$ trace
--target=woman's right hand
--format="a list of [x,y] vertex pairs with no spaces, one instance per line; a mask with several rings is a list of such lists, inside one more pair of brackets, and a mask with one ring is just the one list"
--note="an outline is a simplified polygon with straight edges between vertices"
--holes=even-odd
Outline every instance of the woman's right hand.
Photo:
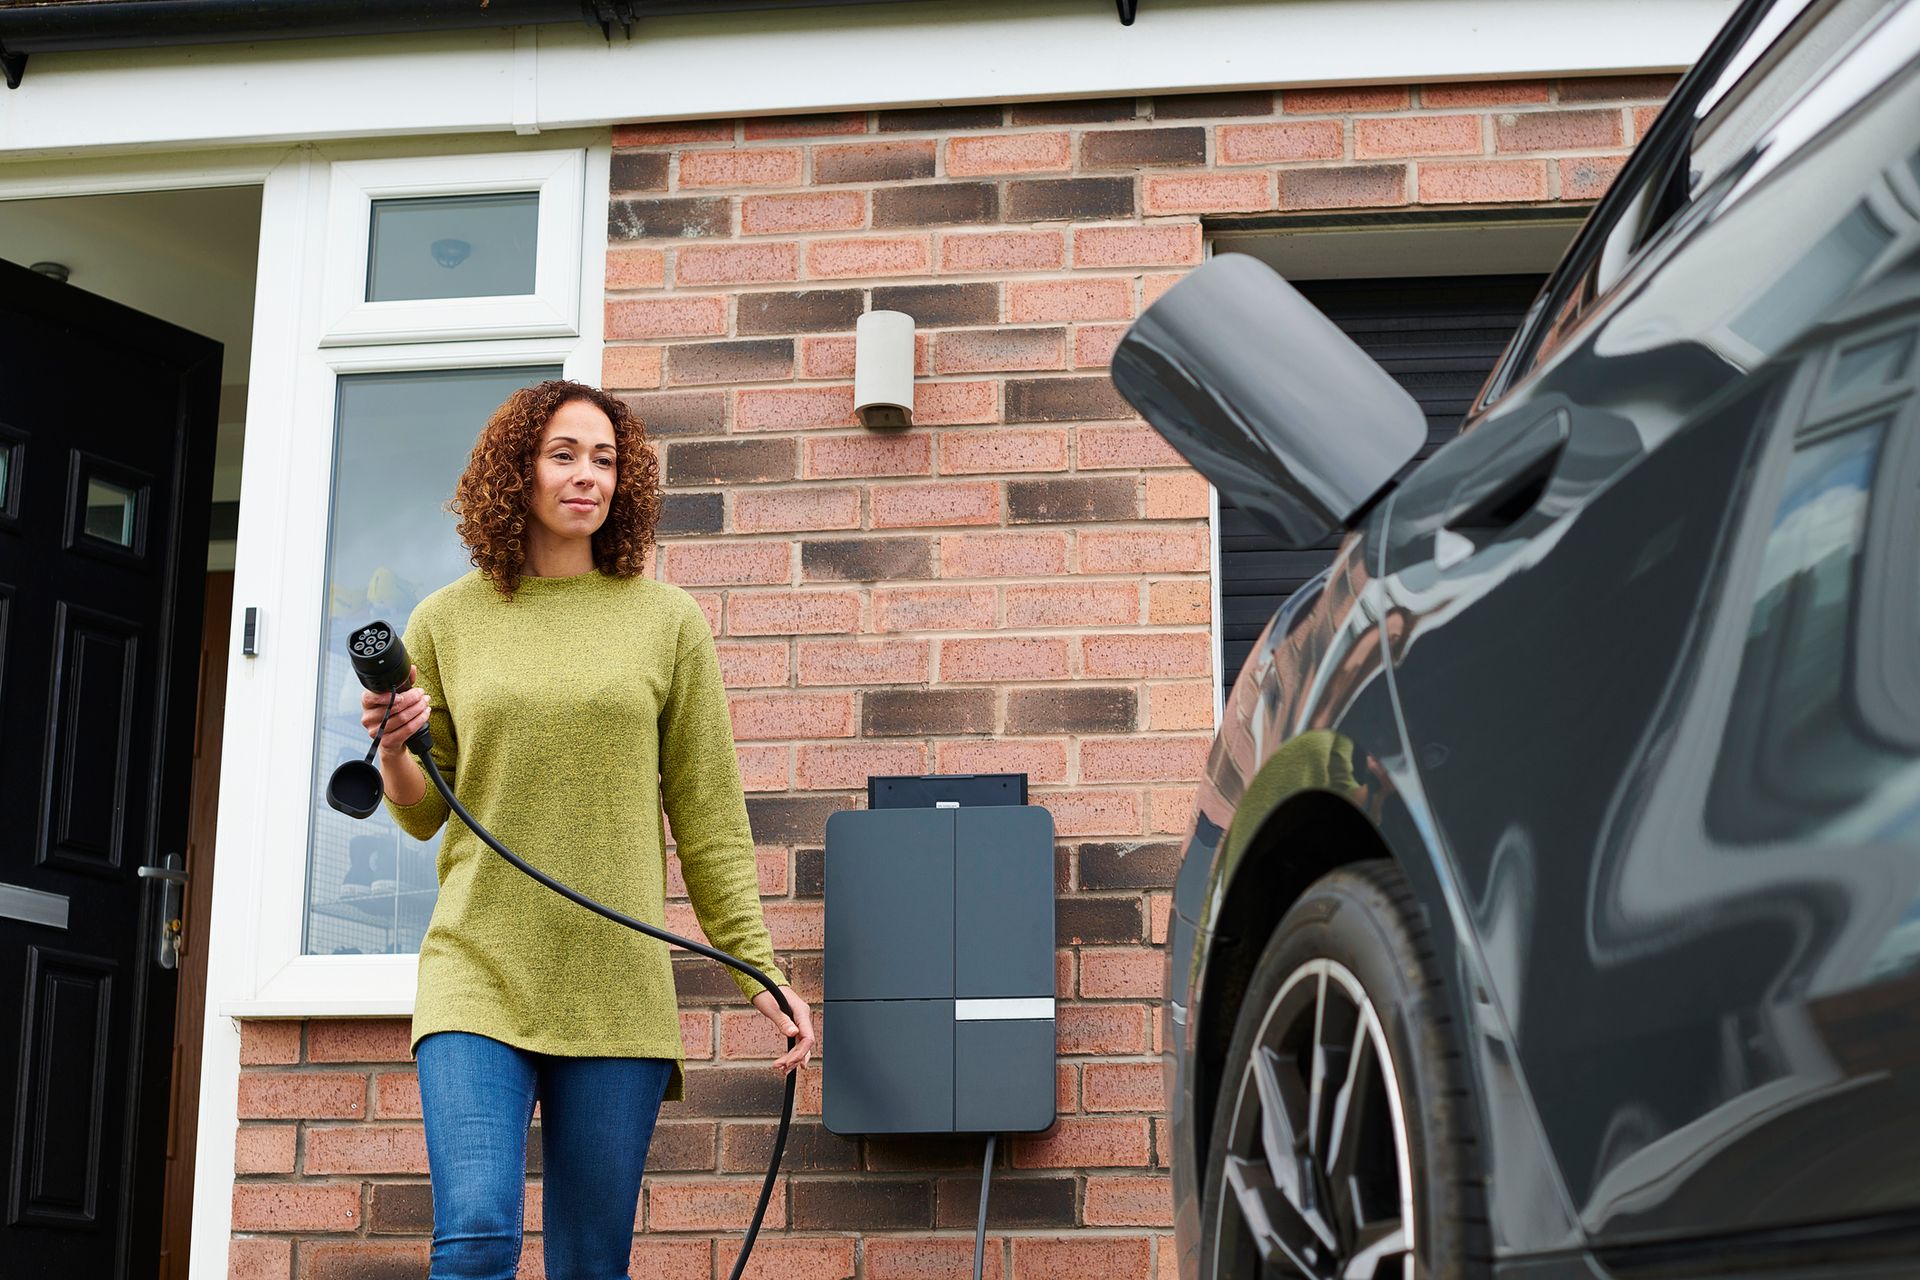
[[379,751],[384,758],[396,759],[405,755],[407,739],[428,723],[430,712],[429,700],[424,690],[417,686],[418,675],[417,667],[411,667],[410,679],[415,685],[394,697],[391,713],[387,711],[389,694],[362,690],[362,725],[371,738],[379,729],[383,715],[387,716],[385,729],[380,738]]

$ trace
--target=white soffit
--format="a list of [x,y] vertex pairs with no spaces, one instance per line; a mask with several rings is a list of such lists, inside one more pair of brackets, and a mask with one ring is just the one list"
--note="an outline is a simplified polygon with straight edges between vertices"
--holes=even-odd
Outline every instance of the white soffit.
[[32,55],[20,88],[0,91],[0,158],[54,157],[92,151],[500,130],[526,132],[621,122],[1274,87],[1667,71],[1689,66],[1733,9],[1733,0],[1143,0],[1136,25],[1123,27],[1106,0],[928,0],[924,2],[646,19],[608,44],[583,24],[429,34]]

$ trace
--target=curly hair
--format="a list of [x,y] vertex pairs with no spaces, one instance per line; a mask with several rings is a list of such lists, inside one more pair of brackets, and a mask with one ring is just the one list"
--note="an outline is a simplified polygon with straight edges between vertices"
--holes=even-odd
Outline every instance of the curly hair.
[[491,416],[479,436],[447,509],[458,517],[456,533],[469,550],[471,562],[505,595],[511,597],[520,585],[527,553],[526,532],[537,451],[548,423],[563,405],[578,400],[589,401],[608,415],[614,429],[617,475],[608,517],[592,537],[593,561],[598,572],[623,579],[640,574],[654,535],[662,501],[658,460],[647,446],[644,426],[630,405],[600,389],[566,379],[552,379],[516,390]]

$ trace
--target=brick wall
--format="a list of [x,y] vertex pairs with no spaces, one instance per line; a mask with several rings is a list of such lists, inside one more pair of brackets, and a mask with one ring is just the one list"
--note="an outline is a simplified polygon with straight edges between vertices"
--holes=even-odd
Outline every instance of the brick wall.
[[[1058,824],[1059,1123],[1005,1145],[995,1180],[989,1277],[1155,1279],[1174,1275],[1156,1010],[1175,850],[1213,731],[1207,487],[1127,409],[1103,372],[1114,343],[1137,312],[1202,258],[1201,215],[1345,208],[1580,201],[1599,195],[1671,86],[1664,76],[1227,94],[616,128],[604,382],[637,405],[663,455],[669,491],[658,568],[705,607],[728,679],[773,940],[801,993],[820,999],[821,837],[829,813],[861,802],[867,774],[1023,770]],[[245,1024],[233,1274],[254,1278],[422,1275],[431,1205],[404,1022]],[[723,1277],[756,1192],[780,1099],[774,1037],[716,966],[676,961],[689,1063],[688,1098],[663,1110],[634,1241],[635,1274],[672,1280]],[[802,1280],[921,1280],[968,1275],[979,1142],[842,1140],[821,1129],[819,1067],[804,1076],[796,1127],[755,1274]],[[852,324],[869,307],[907,310],[920,325],[916,427],[900,433],[865,432],[851,419]],[[525,1268],[540,1276],[537,1143]],[[668,926],[698,936],[676,880]]]

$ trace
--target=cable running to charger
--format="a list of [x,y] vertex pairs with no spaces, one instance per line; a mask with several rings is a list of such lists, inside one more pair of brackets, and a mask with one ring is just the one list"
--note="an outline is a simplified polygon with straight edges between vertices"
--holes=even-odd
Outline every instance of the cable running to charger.
[[[679,948],[714,960],[752,978],[771,994],[784,1015],[792,1017],[791,1005],[764,972],[732,955],[621,913],[566,885],[526,861],[486,829],[461,803],[433,760],[431,732],[423,725],[406,743],[452,812],[490,848],[531,878],[565,898],[616,923]],[[349,636],[354,673],[368,690],[388,693],[387,706],[373,742],[376,749],[398,693],[411,687],[411,664],[403,644],[385,621],[376,621]],[[385,784],[370,751],[366,760],[344,762],[330,779],[326,797],[332,807],[357,818],[367,818],[378,808]],[[794,1108],[799,1068],[787,1077],[782,1113],[773,1144],[769,1168],[729,1280],[740,1280],[768,1208],[788,1138]],[[788,1036],[789,1049],[798,1037]]]

